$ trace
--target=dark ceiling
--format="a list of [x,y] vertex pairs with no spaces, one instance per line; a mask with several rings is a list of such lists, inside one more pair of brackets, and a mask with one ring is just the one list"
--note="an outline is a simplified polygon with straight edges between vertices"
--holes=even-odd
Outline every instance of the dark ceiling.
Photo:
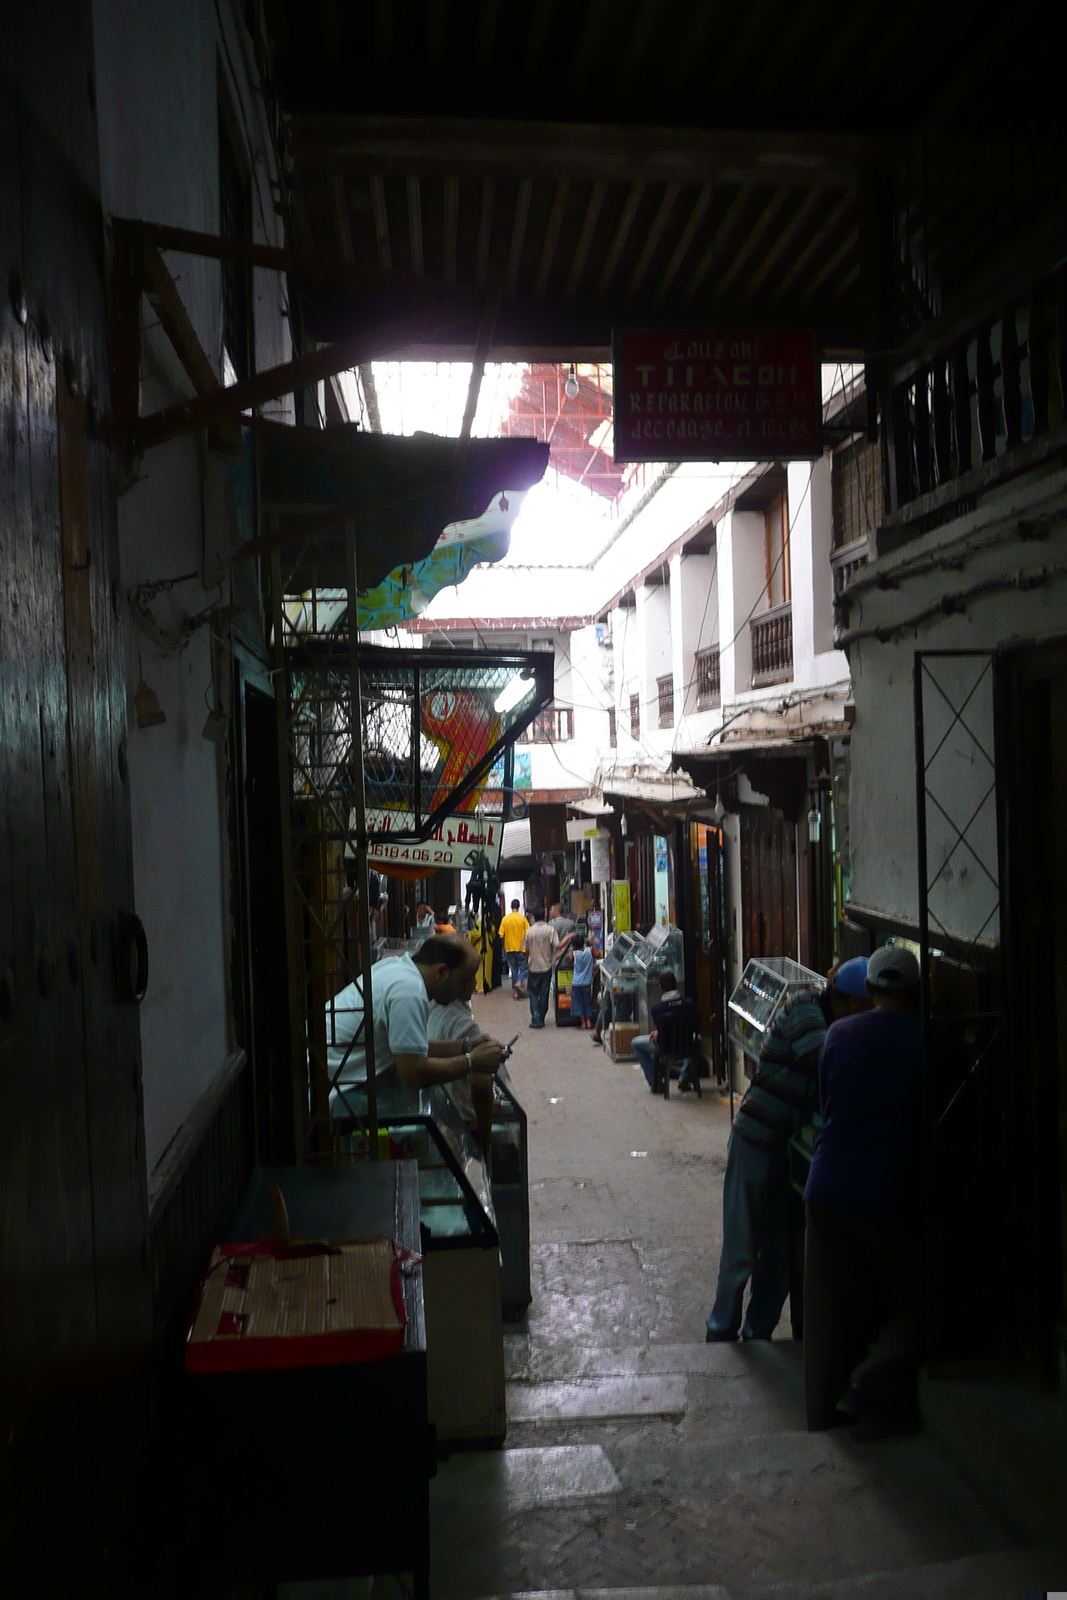
[[825,0],[752,0],[746,6],[660,0],[536,0],[522,7],[489,0],[384,0],[348,7],[331,0],[269,0],[266,8],[277,86],[291,150],[293,243],[356,268],[360,292],[310,296],[303,301],[306,333],[323,341],[364,328],[379,344],[440,356],[470,353],[480,333],[498,357],[600,359],[620,323],[812,327],[825,350],[840,353],[896,343],[965,296],[976,273],[1062,214],[1065,161],[1021,128],[1059,103],[1038,89],[1049,62],[1021,49],[1020,11],[999,13],[1001,32],[974,29],[975,12],[954,4],[834,5]]

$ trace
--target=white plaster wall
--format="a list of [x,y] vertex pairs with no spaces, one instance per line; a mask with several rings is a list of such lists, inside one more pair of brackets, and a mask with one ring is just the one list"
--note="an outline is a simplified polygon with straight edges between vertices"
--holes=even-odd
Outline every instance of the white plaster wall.
[[719,612],[717,557],[714,552],[708,555],[677,555],[671,560],[670,574],[672,662],[675,683],[676,743],[683,748],[688,747],[693,736],[692,722],[696,714],[698,692],[696,654],[718,640]]
[[[888,644],[871,637],[857,638],[850,649],[856,716],[852,733],[850,807],[852,898],[859,904],[914,923],[918,915],[915,736],[913,673],[916,650],[978,650],[1060,636],[1067,632],[1067,588],[1061,576],[1022,591],[1014,587],[1018,575],[1067,565],[1067,536],[1062,523],[1038,546],[1009,537],[983,551],[982,541],[1013,529],[1021,516],[1040,517],[1050,505],[1067,511],[1067,474],[1041,484],[1007,491],[980,512],[943,527],[878,562],[873,571],[898,578],[898,589],[865,588],[851,610],[850,627],[856,631],[906,622],[945,597],[980,583],[1006,579],[1007,587],[967,603],[964,612],[923,622]],[[958,728],[949,740],[937,779],[942,797],[961,823],[971,815],[988,784],[988,769]],[[939,885],[938,911],[956,933],[971,936],[983,922],[990,889],[982,873],[964,853]],[[968,708],[968,723],[992,749],[989,701],[983,689]],[[952,564],[907,577],[907,571],[950,547]],[[995,860],[995,839],[987,813],[977,839],[983,855]],[[931,877],[944,858],[946,833],[932,828]],[[943,710],[932,710],[930,750],[945,727]],[[939,698],[932,693],[925,703],[935,709]],[[995,937],[995,921],[986,934]]]
[[830,459],[827,455],[812,466],[801,461],[788,467],[794,682],[803,687],[819,687],[848,678],[848,661],[842,652],[833,648],[833,587],[830,555],[832,540],[832,507],[830,489]]
[[752,657],[749,617],[766,609],[766,535],[763,511],[733,511],[724,516],[718,530],[718,573],[720,661],[722,700],[725,705],[752,685]]
[[660,729],[659,724],[657,679],[673,675],[670,591],[669,585],[646,586],[637,589],[638,670],[642,703],[642,730],[646,748],[665,758],[673,747],[674,728]]
[[[151,982],[140,1011],[147,1162],[150,1170],[231,1049],[225,923],[229,871],[220,798],[219,751],[202,737],[211,675],[207,630],[198,630],[177,658],[164,657],[127,608],[128,744],[136,906],[149,938]],[[227,0],[219,7],[225,36],[220,35],[214,0],[179,0],[167,6],[146,6],[133,0],[95,0],[94,33],[104,212],[218,233],[218,61],[247,144],[255,237],[273,243],[284,242],[270,193],[270,169],[262,108],[248,89],[246,43]],[[141,583],[193,573],[195,577],[153,603],[154,615],[171,624],[229,596],[223,588],[204,589],[204,476],[199,441],[189,437],[152,450],[145,456],[137,481],[118,501],[122,583],[126,591]],[[221,281],[217,263],[171,254],[168,263],[209,361],[220,372],[222,332]],[[284,311],[284,283],[274,274],[256,271],[253,290],[257,369],[289,359],[290,342]],[[148,412],[190,395],[190,386],[176,358],[146,315],[141,411]],[[133,699],[141,671],[167,715],[165,725],[137,728]],[[274,412],[286,415],[292,402],[280,402]]]

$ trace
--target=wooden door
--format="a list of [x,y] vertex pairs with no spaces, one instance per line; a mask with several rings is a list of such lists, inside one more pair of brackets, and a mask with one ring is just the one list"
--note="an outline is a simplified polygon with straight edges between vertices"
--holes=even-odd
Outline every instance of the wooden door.
[[[0,1209],[0,1426],[7,1444],[0,1498],[0,1543],[8,1565],[29,1547],[38,1572],[64,1550],[86,1572],[110,1545],[127,1496],[115,1486],[137,1454],[151,1333],[138,1016],[118,977],[128,959],[133,893],[125,756],[126,708],[105,312],[104,236],[98,198],[90,11],[79,4],[58,1],[11,14],[3,50],[19,92],[0,83],[0,224],[5,280],[0,312],[0,734]],[[56,1510],[73,1519],[56,1541]]]
[[754,956],[786,956],[798,960],[796,827],[781,812],[772,807],[746,807],[741,810],[741,913],[743,964]]

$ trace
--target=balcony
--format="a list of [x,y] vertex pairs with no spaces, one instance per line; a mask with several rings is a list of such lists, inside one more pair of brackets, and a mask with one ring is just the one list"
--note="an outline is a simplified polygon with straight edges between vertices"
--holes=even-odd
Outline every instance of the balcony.
[[786,603],[764,613],[750,622],[753,671],[752,686],[760,687],[790,680],[793,675],[793,648],[791,604]]
[[718,644],[696,653],[695,658],[697,694],[697,710],[718,708],[721,703],[720,653]]
[[573,740],[573,709],[554,705],[540,712],[531,725],[529,732],[523,742],[538,744],[553,744]]

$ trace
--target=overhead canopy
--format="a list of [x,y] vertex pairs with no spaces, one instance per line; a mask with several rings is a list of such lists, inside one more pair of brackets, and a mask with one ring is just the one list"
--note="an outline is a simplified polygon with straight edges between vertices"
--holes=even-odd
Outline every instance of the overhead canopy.
[[[544,476],[550,447],[531,439],[452,439],[423,434],[405,437],[366,433],[350,423],[321,430],[262,422],[243,427],[244,456],[230,473],[231,502],[251,496],[253,477],[253,430],[256,436],[261,533],[240,544],[238,555],[280,545],[286,593],[346,587],[343,528],[351,520],[356,530],[358,580],[361,591],[373,589],[395,571],[428,559],[447,527],[481,518],[498,496],[525,492]],[[247,511],[237,516],[237,526],[251,527]]]
[[[766,0],[748,6],[630,0],[541,0],[523,6],[437,0],[375,0],[374,7],[268,0],[265,11],[292,162],[294,243],[323,261],[351,264],[365,290],[351,297],[311,290],[304,303],[305,328],[318,340],[365,332],[369,360],[389,328],[393,348],[470,356],[486,291],[500,291],[492,344],[498,358],[567,360],[606,351],[613,326],[673,325],[814,328],[827,349],[883,348],[964,304],[994,262],[1025,250],[1047,222],[1060,229],[1065,179],[1055,51],[1020,48],[1020,39],[1041,37],[1011,6],[988,11],[977,30],[972,8],[951,4]],[[992,120],[990,105],[1012,109]]]

